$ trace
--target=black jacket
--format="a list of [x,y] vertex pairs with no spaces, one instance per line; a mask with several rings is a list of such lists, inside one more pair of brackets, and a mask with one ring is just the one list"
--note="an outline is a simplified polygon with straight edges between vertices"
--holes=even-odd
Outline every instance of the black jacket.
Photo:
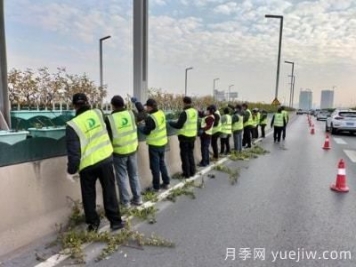
[[[173,128],[177,129],[181,129],[183,128],[186,121],[187,121],[187,117],[186,112],[182,112],[179,117],[178,121],[176,122],[172,122],[174,121],[169,122],[169,125]],[[196,138],[195,136],[193,137],[187,137],[182,135],[178,135],[178,137],[179,141],[194,142]],[[191,108],[191,106],[188,106],[183,109],[185,110]]]
[[[67,172],[70,174],[74,174],[78,172],[79,170],[80,163],[81,159],[81,150],[80,141],[78,136],[74,130],[73,128],[68,125],[67,124],[66,131],[66,143],[68,160],[67,167]],[[96,168],[113,161],[112,156],[111,156],[102,161],[95,164],[84,169],[84,170],[88,170]],[[77,116],[91,109],[90,108],[89,106],[85,106],[76,111],[76,116]]]

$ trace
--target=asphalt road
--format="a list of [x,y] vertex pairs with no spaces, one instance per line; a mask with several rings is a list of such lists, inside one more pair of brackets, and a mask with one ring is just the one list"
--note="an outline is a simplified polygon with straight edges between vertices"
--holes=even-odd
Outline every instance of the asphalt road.
[[[93,259],[99,254],[101,246],[93,245],[86,249],[88,266],[123,267],[144,267],[148,266],[179,267],[202,266],[206,267],[225,266],[326,266],[356,266],[356,244],[355,240],[356,210],[356,136],[343,134],[330,137],[332,150],[326,151],[322,149],[325,140],[324,123],[314,121],[316,134],[311,136],[306,116],[296,116],[296,118],[289,126],[287,132],[286,149],[281,149],[278,144],[274,144],[270,135],[261,144],[271,153],[249,161],[229,162],[228,167],[241,169],[239,181],[236,185],[230,185],[227,175],[218,172],[215,179],[206,178],[205,188],[195,190],[197,198],[193,200],[187,197],[180,197],[176,203],[163,202],[158,205],[160,210],[157,216],[157,223],[152,225],[145,223],[140,224],[137,229],[147,235],[153,233],[172,240],[176,244],[176,248],[146,247],[142,250],[124,247],[107,260],[96,263]],[[330,184],[335,182],[338,162],[342,157],[346,163],[348,184],[351,192],[343,194],[330,191]],[[69,266],[69,259],[58,266]],[[313,253],[316,260],[306,259]],[[230,254],[227,259],[227,252],[228,247]]]
[[[230,167],[241,167],[238,185],[231,186],[226,175],[218,173],[216,179],[209,179],[204,189],[196,189],[197,200],[182,197],[174,204],[163,203],[157,216],[157,223],[153,225],[143,223],[137,228],[148,235],[154,233],[174,241],[176,245],[174,249],[145,247],[144,251],[125,247],[107,260],[97,263],[89,261],[88,266],[126,266],[130,267],[159,266],[267,266],[356,266],[356,256],[355,228],[356,220],[356,178],[355,162],[343,150],[356,151],[356,137],[344,135],[333,136],[331,140],[332,149],[328,152],[322,149],[324,141],[324,122],[315,122],[316,135],[310,134],[306,116],[297,116],[296,120],[288,126],[286,150],[280,149],[278,145],[273,143],[270,135],[262,144],[271,153],[250,161],[229,163]],[[346,161],[348,184],[351,192],[345,194],[335,193],[329,189],[331,183],[335,181],[338,161],[342,158]],[[93,259],[97,249],[93,246],[85,252]],[[316,253],[315,260],[306,259],[308,253]],[[226,260],[227,248],[231,249],[230,257]],[[243,256],[251,256],[243,261]],[[347,259],[329,259],[342,257]],[[235,248],[235,259],[232,257]]]

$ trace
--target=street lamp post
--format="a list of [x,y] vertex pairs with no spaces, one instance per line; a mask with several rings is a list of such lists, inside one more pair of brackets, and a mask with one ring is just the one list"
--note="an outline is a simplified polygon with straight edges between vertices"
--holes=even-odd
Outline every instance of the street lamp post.
[[4,1],[0,1],[0,129],[9,130],[7,129],[11,126],[9,100],[8,94],[7,75],[7,66],[6,53],[5,30],[4,5]]
[[294,106],[294,96],[295,82],[295,78],[296,78],[294,74],[293,76],[293,80],[292,95],[292,109]]
[[99,39],[99,54],[100,70],[100,87],[102,90],[103,86],[103,54],[102,56],[103,52],[102,45],[103,41],[108,39],[112,37],[110,36],[106,36],[104,37]]
[[286,64],[291,64],[292,66],[291,82],[290,89],[290,93],[289,106],[292,107],[291,104],[292,106],[292,99],[293,89],[294,73],[294,62],[289,61],[285,61]]
[[231,89],[234,85],[229,85],[228,90],[228,101],[230,101],[230,97]]
[[185,69],[185,96],[187,96],[187,75],[188,71],[193,69],[193,67],[189,67]]
[[215,93],[216,87],[215,84],[216,86],[216,81],[220,80],[218,79],[220,78],[217,78],[213,79],[213,99],[215,99]]
[[280,64],[281,53],[282,41],[283,23],[283,16],[277,15],[265,15],[266,18],[275,18],[280,19],[280,25],[279,42],[278,58],[277,65],[277,70],[276,81],[276,85],[275,98],[278,99],[278,92],[279,82]]

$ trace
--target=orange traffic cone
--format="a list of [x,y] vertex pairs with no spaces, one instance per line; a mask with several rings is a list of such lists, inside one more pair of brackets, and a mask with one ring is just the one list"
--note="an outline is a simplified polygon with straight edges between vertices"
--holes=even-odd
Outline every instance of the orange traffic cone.
[[346,183],[346,172],[345,163],[342,158],[339,162],[338,167],[338,172],[336,180],[336,183],[331,185],[330,189],[339,192],[348,192],[349,190],[349,188]]
[[314,125],[311,125],[312,129],[311,127],[311,132],[310,132],[313,136],[315,133]]
[[324,150],[328,150],[331,149],[329,136],[327,133],[326,136],[323,148]]

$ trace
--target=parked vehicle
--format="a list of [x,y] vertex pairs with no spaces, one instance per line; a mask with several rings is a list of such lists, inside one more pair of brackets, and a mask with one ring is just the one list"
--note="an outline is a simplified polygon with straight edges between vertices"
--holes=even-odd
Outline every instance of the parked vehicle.
[[297,115],[301,115],[304,114],[302,109],[298,109],[296,113]]
[[325,130],[328,132],[331,132],[331,134],[335,134],[342,131],[347,131],[351,133],[355,133],[356,131],[356,110],[342,110],[338,109],[333,112],[330,117],[327,118],[326,122],[326,126]]
[[317,121],[326,121],[327,119],[330,115],[331,114],[327,111],[323,110],[319,112],[318,113],[316,117]]

